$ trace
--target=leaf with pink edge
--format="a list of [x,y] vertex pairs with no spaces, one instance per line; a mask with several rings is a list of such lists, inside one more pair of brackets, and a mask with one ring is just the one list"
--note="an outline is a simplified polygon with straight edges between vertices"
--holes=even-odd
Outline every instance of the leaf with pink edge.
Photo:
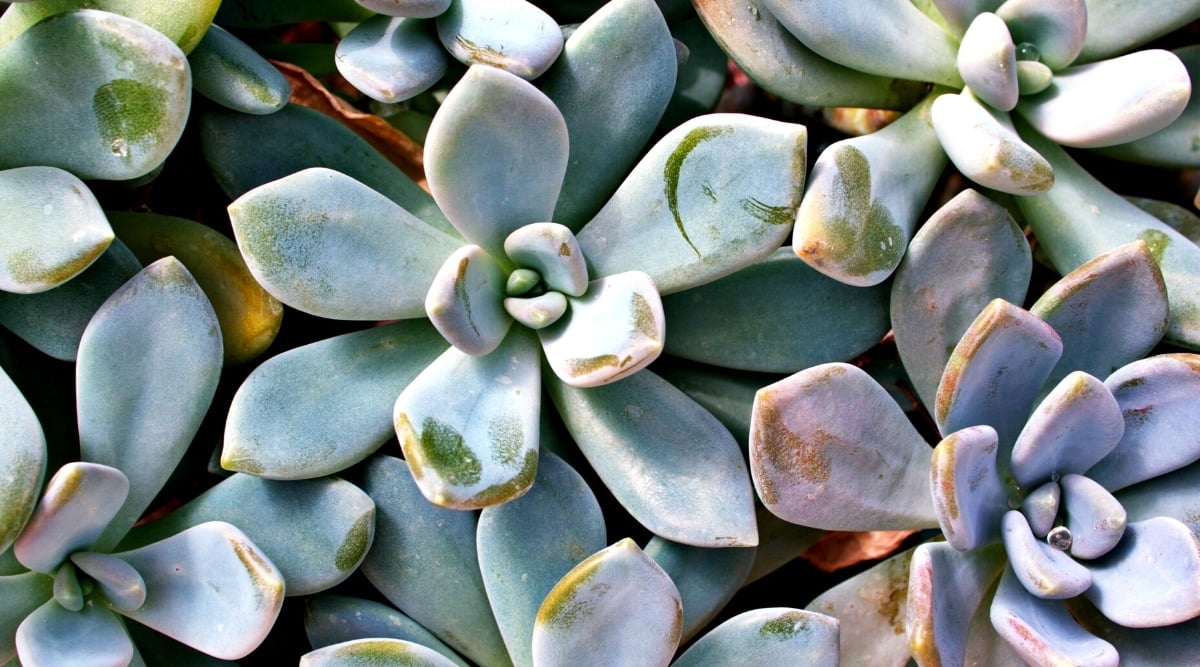
[[1005,512],[1002,521],[1003,542],[1012,571],[1029,594],[1042,599],[1059,600],[1075,597],[1087,590],[1092,584],[1092,576],[1089,570],[1066,553],[1036,538],[1023,514],[1015,509]]
[[1000,537],[1000,521],[1012,491],[1004,482],[997,459],[998,441],[995,430],[989,426],[982,425],[962,429],[946,436],[933,450],[929,478],[930,489],[939,524],[948,542],[956,548],[962,550],[974,549],[994,541]]
[[990,617],[994,630],[1010,644],[1023,659],[1031,664],[1084,664],[1099,667],[1117,667],[1120,658],[1112,645],[1088,632],[1071,616],[1063,602],[1055,600],[1045,600],[1032,596],[1019,581],[1010,567],[1004,571],[990,609]]
[[1136,628],[1165,626],[1200,617],[1200,540],[1180,521],[1167,517],[1156,517],[1128,524],[1120,544],[1100,559],[1089,564],[1094,583],[1087,593],[1088,599],[1109,619],[1123,626]]
[[1065,524],[1071,535],[1070,554],[1076,558],[1093,559],[1103,556],[1120,542],[1127,524],[1127,513],[1119,501],[1103,487],[1088,477],[1073,475],[1064,475],[1060,481],[1066,520]]
[[13,553],[21,564],[33,571],[48,574],[53,573],[72,552],[91,547],[102,535],[113,517],[117,515],[129,492],[129,480],[120,470],[105,465],[85,462],[71,462],[59,469],[49,481],[28,522],[13,544]]
[[913,552],[908,584],[906,633],[914,659],[923,664],[959,664],[969,648],[968,631],[977,609],[987,602],[987,594],[1005,565],[1003,547],[995,545],[964,552],[942,542],[930,542],[918,546]]
[[713,665],[741,665],[747,667],[771,667],[779,665],[809,665],[815,667],[835,667],[841,662],[838,643],[839,625],[835,619],[810,611],[776,607],[750,610],[737,615],[714,628],[699,639],[672,663],[672,667],[703,667]]

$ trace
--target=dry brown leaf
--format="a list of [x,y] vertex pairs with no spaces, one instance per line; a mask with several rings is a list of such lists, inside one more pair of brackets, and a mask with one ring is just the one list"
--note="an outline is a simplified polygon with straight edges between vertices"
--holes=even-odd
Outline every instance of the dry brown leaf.
[[876,560],[892,554],[906,538],[912,535],[915,531],[902,531],[831,532],[820,539],[800,556],[822,571],[831,572],[869,560]]
[[295,65],[279,61],[271,61],[285,76],[291,84],[291,103],[311,108],[338,120],[365,140],[424,189],[428,190],[425,179],[421,146],[378,116],[360,111],[332,93],[307,71]]

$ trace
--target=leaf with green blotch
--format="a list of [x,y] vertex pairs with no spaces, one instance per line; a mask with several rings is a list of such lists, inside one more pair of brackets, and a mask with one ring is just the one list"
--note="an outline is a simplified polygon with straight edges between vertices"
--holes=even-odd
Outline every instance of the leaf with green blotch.
[[211,24],[220,4],[220,0],[197,0],[185,2],[145,2],[141,0],[46,0],[48,1],[14,3],[0,20],[0,45],[5,44],[37,22],[54,15],[81,8],[97,9],[127,17],[156,30],[177,44],[184,53],[190,53],[205,35]]
[[935,89],[926,99],[888,126],[872,134],[840,140],[823,151],[814,165],[807,189],[797,212],[792,245],[797,255],[818,270],[840,281],[859,286],[878,284],[891,275],[902,258],[927,200],[946,163],[946,157],[931,123],[930,112],[933,102],[945,89]]
[[461,244],[429,226],[378,192],[342,173],[323,168],[310,168],[253,189],[228,205],[236,240],[250,270],[259,283],[281,301],[300,310],[328,318],[370,320],[424,317],[424,297],[441,262]]
[[1200,243],[1200,216],[1185,207],[1167,201],[1138,197],[1125,196],[1125,199],[1142,210],[1152,215],[1178,231],[1194,242]]
[[[286,581],[288,596],[306,595],[327,589],[339,583],[355,571],[370,547],[374,532],[374,503],[361,489],[346,481],[330,477],[313,480],[278,482],[235,473],[186,504],[161,518],[136,526],[119,545],[122,550],[140,547],[208,521],[223,521],[239,527],[255,545],[265,553],[278,568]],[[272,517],[270,521],[261,520],[264,515]]]
[[526,80],[537,78],[553,64],[563,49],[563,34],[556,21],[540,8],[525,0],[454,0],[447,9],[435,19],[439,39],[450,54],[464,64],[488,66],[509,72]]
[[[860,368],[844,363],[828,363],[809,368],[759,390],[752,410],[750,440],[750,466],[759,499],[775,514],[792,523],[824,529],[849,530],[892,530],[932,527],[938,523],[929,494],[929,447],[888,393]],[[872,415],[863,419],[835,419],[836,414]]]
[[1183,522],[1167,517],[1155,517],[1127,525],[1125,534],[1119,545],[1099,560],[1088,563],[1094,582],[1085,595],[1106,618],[1126,627],[1160,627],[1188,621],[1200,615],[1200,580],[1195,576],[1200,567],[1200,543]]
[[387,456],[377,456],[368,462],[360,485],[376,503],[376,528],[375,541],[360,569],[370,583],[395,606],[470,660],[476,663],[501,666],[511,664],[490,607],[479,567],[476,543],[478,513],[439,508],[422,496],[405,461]]
[[[57,166],[85,179],[128,180],[147,174],[163,162],[181,137],[190,106],[191,78],[185,56],[172,41],[142,23],[114,14],[88,9],[53,16],[28,29],[0,49],[0,116],[6,120],[0,127],[0,168],[34,165]],[[62,141],[63,128],[69,128],[70,140]]]
[[533,664],[547,667],[578,664],[579,655],[603,655],[614,664],[637,666],[666,665],[675,652],[680,640],[683,614],[679,593],[669,576],[630,539],[626,538],[589,556],[559,580],[541,604],[533,631]]
[[[1200,95],[1192,94],[1179,117],[1168,126],[1154,133],[1131,142],[1098,149],[1100,153],[1128,161],[1172,169],[1200,168]],[[1187,70],[1194,90],[1200,77],[1200,44],[1179,48],[1173,52],[1183,63]]]
[[0,660],[0,664],[10,664],[10,660],[16,657],[15,632],[24,619],[53,597],[52,587],[53,579],[39,573],[27,572],[0,577],[0,598],[6,602],[0,608]]
[[126,475],[119,470],[105,465],[86,462],[73,462],[62,466],[49,480],[32,515],[13,545],[13,553],[21,564],[33,571],[52,575],[73,552],[91,549],[126,499],[130,485]]
[[909,568],[913,553],[911,549],[889,558],[861,573],[847,579],[819,595],[806,606],[807,610],[835,618],[839,625],[840,657],[844,664],[879,665],[905,665],[911,655],[905,632]]
[[931,122],[941,144],[950,160],[965,176],[984,187],[1016,195],[1040,194],[1050,188],[1054,181],[1054,173],[1048,162],[1020,138],[1012,127],[1007,113],[986,106],[968,91],[957,94],[942,95],[935,100],[931,110]]
[[302,667],[372,667],[382,664],[404,665],[414,667],[453,667],[456,663],[439,652],[418,643],[398,639],[380,638],[368,638],[349,641],[316,649],[301,656],[298,664]]
[[539,88],[555,103],[565,117],[570,141],[568,166],[553,219],[575,230],[591,219],[617,187],[639,154],[669,102],[676,81],[677,65],[673,40],[657,4],[650,0],[620,0],[606,4],[572,32],[555,64],[538,81]]
[[446,508],[476,509],[509,501],[528,491],[537,471],[541,393],[540,355],[533,335],[522,327],[515,327],[494,352],[477,358],[451,347],[423,370],[398,394],[393,411],[394,428],[418,486],[429,501]]
[[805,183],[807,131],[804,126],[737,114],[709,114],[692,119],[668,133],[641,159],[605,206],[577,235],[594,277],[634,270],[649,273],[661,294],[669,294],[726,276],[772,253],[786,239]]
[[359,22],[371,17],[374,12],[354,0],[258,0],[254,2],[236,0],[222,3],[215,19],[216,23],[229,28],[263,28],[301,22]]
[[46,439],[37,416],[20,391],[5,372],[0,368],[0,422],[6,425],[0,433],[0,552],[6,551],[20,533],[34,510],[47,465]]
[[1167,341],[1190,348],[1200,348],[1200,247],[1171,227],[1122,198],[1099,182],[1070,157],[1064,149],[1018,123],[1022,136],[1051,163],[1056,175],[1056,184],[1045,194],[1017,198],[1017,203],[1055,269],[1065,275],[1082,264],[1118,246],[1138,240],[1144,241],[1158,264],[1166,285],[1170,319],[1164,337]]
[[[828,277],[797,258],[788,246],[751,265],[716,281],[664,297],[663,304],[667,325],[666,354],[728,368],[788,374],[821,363],[853,359],[880,341],[891,326],[888,315],[888,290],[885,286],[853,287]],[[777,290],[779,285],[788,285],[787,290]],[[796,322],[804,322],[803,328],[796,328]]]
[[233,398],[226,421],[221,463],[223,468],[275,479],[301,479],[336,473],[367,457],[394,435],[391,413],[397,396],[424,368],[448,348],[444,340],[426,319],[402,321],[338,336],[283,352],[262,363],[247,377]]
[[[475,65],[456,84],[435,115],[425,141],[425,167],[430,191],[446,215],[464,237],[479,245],[495,257],[503,258],[503,240],[514,230],[527,224],[551,220],[567,164],[568,137],[565,121],[553,102],[529,83],[515,75],[493,67]],[[508,121],[513,117],[523,118],[519,125]]]
[[318,648],[358,639],[385,638],[405,640],[434,649],[460,667],[468,667],[467,663],[427,630],[401,612],[385,604],[371,600],[331,594],[319,594],[307,597],[304,623],[306,635],[311,646]]
[[105,664],[126,665],[132,660],[134,648],[121,620],[113,611],[102,605],[87,605],[79,611],[67,611],[52,598],[28,615],[16,630],[15,642],[20,664],[35,665]]
[[76,370],[77,402],[81,455],[83,459],[112,466],[127,473],[130,483],[129,496],[117,517],[110,523],[100,544],[114,545],[148,506],[177,465],[199,427],[213,397],[221,369],[222,347],[218,321],[206,296],[180,262],[170,256],[149,265],[111,296],[93,317],[81,339]]
[[220,27],[212,24],[188,59],[196,91],[218,104],[242,113],[259,114],[274,113],[288,103],[291,91],[289,83],[282,73],[247,44]]
[[1079,62],[1089,62],[1115,56],[1188,24],[1200,16],[1200,0],[1180,0],[1161,7],[1160,11],[1146,12],[1142,5],[1121,0],[1087,0],[1088,29],[1083,49],[1079,57]]
[[480,567],[490,604],[514,665],[532,665],[532,634],[539,606],[558,580],[585,558],[606,546],[605,521],[598,502],[582,477],[560,458],[544,451],[540,457],[538,475],[530,491],[516,500],[484,509],[480,515],[476,538]]
[[681,642],[687,642],[712,621],[744,584],[756,560],[757,547],[708,548],[679,544],[654,535],[644,548],[644,552],[667,573],[678,589],[683,608],[683,621]]
[[1005,566],[1004,549],[998,545],[962,552],[943,542],[929,542],[918,546],[912,553],[905,605],[905,632],[913,657],[921,664],[962,664],[971,643],[967,636],[978,607],[987,607],[990,590]]
[[411,17],[394,17],[381,14],[362,22],[343,37],[336,46],[335,61],[339,73],[356,88],[371,98],[384,103],[395,103],[409,99],[432,87],[444,75],[450,59],[434,33],[431,22]]
[[810,665],[817,667],[835,667],[840,664],[839,625],[836,619],[809,611],[785,608],[764,608],[744,612],[724,622],[700,638],[677,659],[671,663],[673,667],[700,667],[710,665],[743,665],[747,667],[770,667],[783,664]]

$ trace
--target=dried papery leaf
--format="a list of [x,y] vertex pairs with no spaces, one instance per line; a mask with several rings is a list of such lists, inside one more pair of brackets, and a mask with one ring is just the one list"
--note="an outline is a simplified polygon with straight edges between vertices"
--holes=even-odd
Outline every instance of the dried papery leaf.
[[816,667],[836,667],[840,662],[838,643],[839,623],[833,618],[809,611],[785,608],[766,608],[748,611],[731,618],[704,635],[671,664],[676,667],[702,667],[711,665],[734,664],[750,667],[771,667],[784,664],[805,665]]
[[905,633],[910,565],[913,551],[907,550],[880,563],[863,572],[840,583],[817,596],[806,608],[838,619],[840,656],[844,664],[901,667],[909,663],[911,654]]
[[467,663],[426,629],[401,612],[385,604],[371,600],[331,594],[320,594],[307,597],[304,623],[306,635],[311,646],[319,648],[357,639],[386,638],[405,640],[431,648],[449,659],[459,667],[468,667]]
[[880,559],[891,555],[905,540],[917,531],[905,530],[903,531],[872,531],[852,532],[838,531],[827,534],[802,553],[800,557],[823,571],[834,572],[866,561]]

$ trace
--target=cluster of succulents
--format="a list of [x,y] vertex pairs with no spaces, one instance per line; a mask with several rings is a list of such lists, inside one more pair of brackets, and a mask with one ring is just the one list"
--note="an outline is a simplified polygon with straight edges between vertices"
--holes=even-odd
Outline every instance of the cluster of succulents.
[[[586,655],[619,665],[938,664],[1162,664],[1200,661],[1200,530],[1195,476],[1200,473],[1200,217],[1170,202],[1123,197],[1096,164],[1155,169],[1176,179],[1196,167],[1195,47],[1176,48],[1200,10],[1191,0],[1150,12],[1119,0],[881,0],[859,14],[835,2],[764,0],[26,0],[0,4],[0,556],[0,664],[270,663],[282,653],[304,665],[568,665]],[[863,542],[890,530],[887,548],[837,562],[881,561],[820,591],[781,576],[812,546]],[[878,110],[887,122],[844,135],[836,116],[850,106]],[[756,581],[787,581],[765,605],[747,592]]]

